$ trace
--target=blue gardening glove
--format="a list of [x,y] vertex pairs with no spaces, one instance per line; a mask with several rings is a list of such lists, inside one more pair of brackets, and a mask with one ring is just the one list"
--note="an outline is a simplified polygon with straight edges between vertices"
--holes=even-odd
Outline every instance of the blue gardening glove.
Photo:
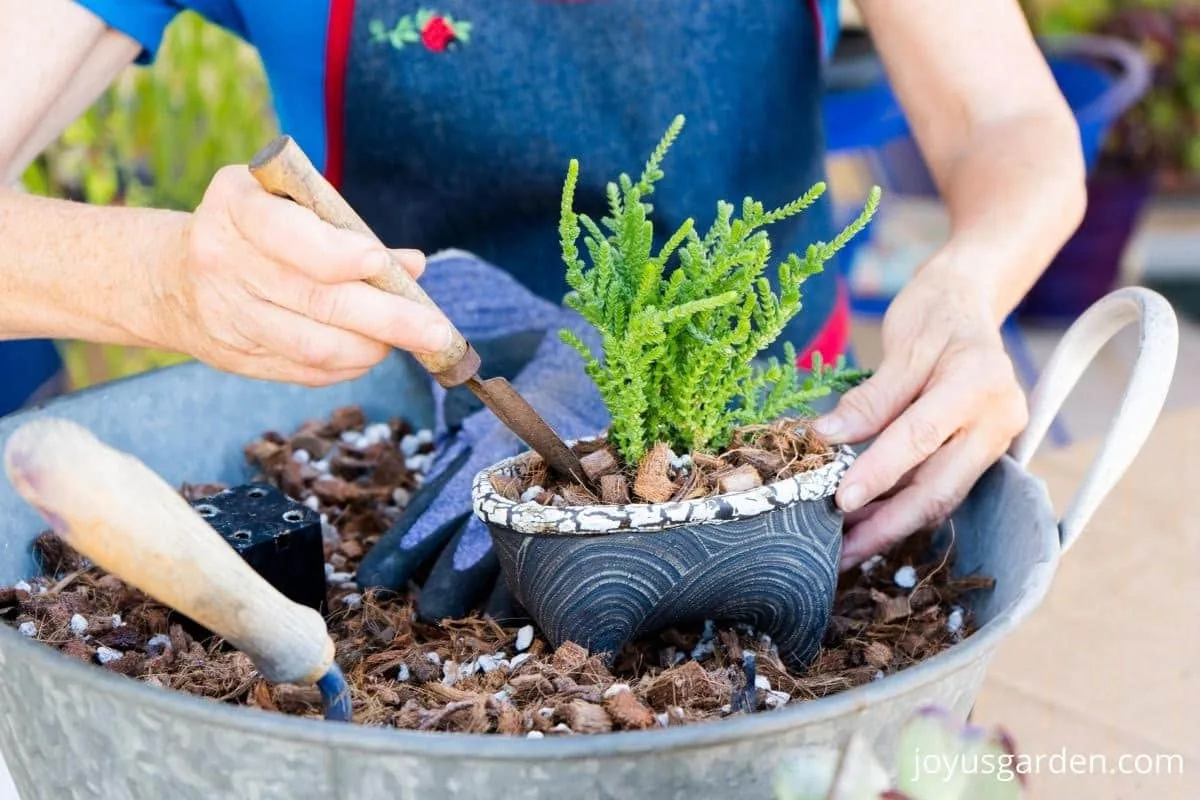
[[[357,575],[360,586],[400,591],[429,560],[436,559],[419,595],[418,614],[429,621],[464,616],[489,596],[488,611],[494,617],[511,618],[516,612],[502,582],[496,582],[499,568],[486,526],[472,514],[470,492],[475,475],[496,462],[529,449],[463,388],[445,391],[434,383],[437,415],[438,458],[404,514],[363,559]],[[536,296],[509,275],[469,254],[454,251],[430,257],[421,285],[481,354],[484,376],[504,375],[564,440],[597,434],[609,424],[609,415],[577,352],[560,341],[558,330],[571,329],[600,356],[600,336],[575,312]]]

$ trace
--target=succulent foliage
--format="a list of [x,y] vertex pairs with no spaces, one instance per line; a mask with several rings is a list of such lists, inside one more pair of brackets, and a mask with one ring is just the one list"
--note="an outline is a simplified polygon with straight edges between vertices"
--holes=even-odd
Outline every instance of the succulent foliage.
[[[802,308],[801,286],[868,224],[879,204],[879,189],[873,189],[861,214],[831,241],[811,244],[803,255],[791,254],[777,266],[778,294],[765,274],[773,254],[767,226],[804,212],[820,198],[827,187],[821,182],[796,199],[772,210],[748,196],[737,215],[732,204],[722,201],[708,230],[701,234],[689,218],[656,250],[650,197],[663,174],[662,163],[684,125],[682,115],[673,121],[635,182],[627,173],[607,185],[608,214],[598,222],[572,208],[580,164],[571,160],[563,187],[560,223],[561,246],[569,287],[567,302],[601,334],[603,353],[599,358],[579,338],[564,330],[563,339],[579,351],[611,414],[610,438],[628,464],[635,465],[655,442],[666,442],[679,452],[716,450],[725,445],[736,427],[773,420],[786,412],[811,413],[810,402],[835,390],[843,391],[864,377],[864,373],[846,367],[843,359],[831,365],[816,360],[807,375],[797,369],[795,347],[786,342],[783,358],[758,359]],[[582,234],[586,262],[578,246]]]

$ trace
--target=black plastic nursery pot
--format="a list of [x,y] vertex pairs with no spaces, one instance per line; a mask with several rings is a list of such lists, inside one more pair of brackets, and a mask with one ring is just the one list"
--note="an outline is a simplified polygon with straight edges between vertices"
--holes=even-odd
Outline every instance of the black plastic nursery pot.
[[492,474],[513,474],[530,453],[503,461],[477,474],[473,488],[474,512],[488,524],[508,587],[554,646],[570,641],[610,657],[635,636],[683,623],[708,619],[724,623],[746,623],[773,638],[783,659],[794,668],[804,668],[816,653],[830,619],[840,560],[843,518],[832,497],[854,455],[848,448],[839,448],[829,462],[816,469],[749,490],[680,502],[560,507],[507,499],[492,486]]

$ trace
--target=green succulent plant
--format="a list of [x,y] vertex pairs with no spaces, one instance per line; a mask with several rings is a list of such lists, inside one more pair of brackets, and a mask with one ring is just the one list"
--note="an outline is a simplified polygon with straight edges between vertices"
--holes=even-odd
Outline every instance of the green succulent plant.
[[[802,256],[792,253],[778,265],[778,294],[765,274],[773,253],[766,227],[805,211],[824,194],[825,184],[819,183],[797,199],[773,210],[747,196],[738,216],[732,203],[718,202],[715,220],[702,236],[689,218],[656,249],[650,197],[663,174],[661,164],[685,123],[681,115],[673,121],[635,182],[627,173],[607,185],[609,212],[599,223],[572,208],[580,164],[571,160],[563,189],[560,226],[562,252],[570,291],[566,301],[602,335],[603,355],[600,359],[576,336],[564,331],[563,339],[579,351],[613,419],[608,437],[628,465],[636,465],[651,447],[662,441],[681,452],[719,450],[738,426],[767,422],[789,411],[811,413],[809,403],[833,391],[847,389],[866,375],[839,362],[828,366],[817,359],[808,375],[797,370],[795,349],[787,342],[783,359],[758,360],[759,354],[779,337],[789,321],[802,310],[801,284],[824,269],[825,264],[870,222],[878,206],[881,191],[873,189],[861,214],[831,241],[812,243]],[[582,232],[587,259],[582,257],[577,243]]]

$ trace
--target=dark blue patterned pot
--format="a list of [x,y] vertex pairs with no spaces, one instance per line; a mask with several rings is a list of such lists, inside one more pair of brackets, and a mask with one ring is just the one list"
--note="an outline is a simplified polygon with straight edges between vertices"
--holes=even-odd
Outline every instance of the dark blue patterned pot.
[[832,497],[854,455],[844,447],[823,467],[766,486],[709,498],[669,503],[560,507],[508,500],[493,488],[491,474],[511,474],[528,453],[500,462],[476,477],[473,489],[474,512],[488,524],[506,581],[512,591],[554,647],[569,640],[610,658],[627,642],[640,635],[683,623],[710,619],[725,623],[746,623],[771,636],[789,667],[802,668],[815,656],[830,618],[841,550],[842,516]]

